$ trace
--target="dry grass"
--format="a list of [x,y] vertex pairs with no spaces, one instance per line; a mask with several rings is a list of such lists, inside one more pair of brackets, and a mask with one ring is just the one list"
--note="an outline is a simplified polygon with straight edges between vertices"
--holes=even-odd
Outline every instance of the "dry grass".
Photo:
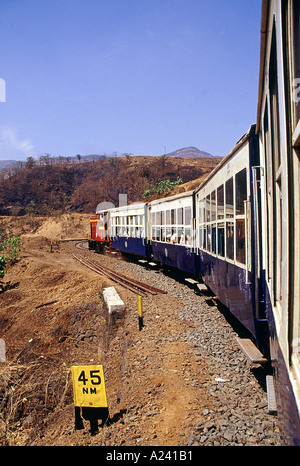
[[49,361],[36,361],[21,364],[16,360],[9,363],[2,363],[0,367],[0,446],[14,446],[20,443],[24,445],[24,438],[29,438],[40,435],[43,429],[43,420],[46,416],[55,412],[63,407],[66,401],[70,402],[71,388],[70,371],[63,368],[59,365],[53,369],[53,364],[49,375]]

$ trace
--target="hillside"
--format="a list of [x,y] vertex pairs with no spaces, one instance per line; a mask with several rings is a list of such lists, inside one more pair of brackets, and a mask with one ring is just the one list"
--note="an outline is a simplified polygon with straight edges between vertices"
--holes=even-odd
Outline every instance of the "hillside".
[[[177,193],[197,186],[218,163],[221,158],[211,157],[182,157],[184,158],[162,156],[158,157],[144,156],[132,157],[128,155],[124,157],[107,157],[99,160],[89,161],[66,162],[39,166],[25,167],[7,174],[0,173],[0,215],[24,215],[25,213],[35,215],[49,215],[68,212],[93,213],[99,202],[108,201],[118,205],[119,193],[128,194],[128,203],[144,200],[143,196],[146,190],[150,190],[160,180],[182,180],[182,185],[177,187]],[[155,195],[146,199],[153,199]]]
[[0,160],[0,170],[6,167],[9,167],[17,163],[17,161],[13,160]]

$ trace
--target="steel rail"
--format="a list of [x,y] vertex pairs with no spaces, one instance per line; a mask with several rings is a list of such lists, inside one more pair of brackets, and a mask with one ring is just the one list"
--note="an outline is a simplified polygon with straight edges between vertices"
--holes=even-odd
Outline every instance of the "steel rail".
[[124,282],[120,279],[119,279],[115,276],[113,276],[107,272],[102,271],[97,268],[93,265],[90,264],[86,261],[87,260],[75,255],[73,255],[74,258],[90,269],[99,274],[104,275],[123,286],[124,287],[135,293],[141,292],[139,293],[146,297],[146,293],[133,287],[129,284]]
[[96,267],[99,267],[105,271],[107,271],[112,274],[116,274],[116,276],[121,278],[126,281],[138,287],[143,290],[152,294],[158,294],[156,293],[166,294],[166,291],[165,291],[161,289],[145,283],[132,278],[129,278],[124,275],[120,273],[117,273],[110,269],[105,266],[96,264],[95,263]]
[[86,258],[73,254],[73,257],[92,270],[96,272],[104,275],[110,278],[125,287],[136,293],[144,295],[145,297],[147,293],[154,295],[158,293],[163,293],[163,294],[167,293],[163,290],[152,286],[131,278],[129,278],[121,274],[117,273],[106,267],[102,265],[96,263]]

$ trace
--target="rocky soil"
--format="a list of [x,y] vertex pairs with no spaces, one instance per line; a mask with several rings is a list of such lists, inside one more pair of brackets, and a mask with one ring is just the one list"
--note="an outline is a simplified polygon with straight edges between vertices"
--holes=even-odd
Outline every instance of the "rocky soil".
[[[239,330],[224,308],[215,305],[210,296],[201,295],[171,273],[151,270],[118,256],[99,256],[88,250],[79,252],[118,270],[163,289],[168,293],[143,298],[144,327],[140,331],[138,323],[137,295],[84,267],[71,256],[76,250],[75,242],[60,242],[61,239],[87,237],[88,216],[75,214],[57,219],[36,219],[35,224],[6,217],[1,219],[2,227],[12,228],[23,236],[22,259],[7,272],[5,291],[0,294],[0,337],[6,341],[7,361],[0,364],[0,445],[60,446],[183,446],[233,446],[280,445],[280,435],[275,415],[268,413],[264,371],[261,366],[250,364],[237,345],[235,338]],[[90,364],[103,364],[109,409],[109,420],[104,426],[100,425],[98,435],[91,435],[89,422],[85,420],[83,430],[75,430],[75,424],[71,366]],[[110,326],[103,300],[103,288],[114,285],[126,305],[125,315],[118,325]]]

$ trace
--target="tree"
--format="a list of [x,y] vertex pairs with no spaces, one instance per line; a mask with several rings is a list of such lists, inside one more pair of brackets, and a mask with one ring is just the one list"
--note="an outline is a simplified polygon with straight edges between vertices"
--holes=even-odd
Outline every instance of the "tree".
[[45,155],[40,156],[39,161],[40,161],[40,165],[50,165],[51,163],[51,155],[47,153],[43,154]]
[[31,156],[27,157],[25,164],[25,168],[31,169],[32,168],[36,165],[36,163],[35,159]]
[[175,181],[171,181],[170,179],[164,180],[158,179],[154,186],[154,188],[148,188],[144,191],[143,198],[146,198],[145,199],[149,197],[154,193],[159,194],[164,194],[168,192],[176,187],[182,183],[182,179],[178,177],[179,178]]
[[129,164],[130,159],[130,155],[131,157],[132,153],[124,153],[123,155],[126,159]]

